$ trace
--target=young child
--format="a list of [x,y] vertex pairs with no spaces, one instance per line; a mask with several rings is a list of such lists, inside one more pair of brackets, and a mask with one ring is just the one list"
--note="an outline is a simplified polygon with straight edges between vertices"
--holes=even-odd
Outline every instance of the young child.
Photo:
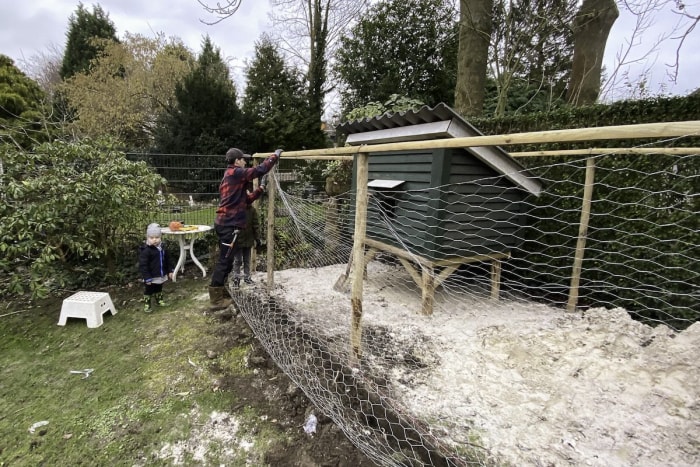
[[143,300],[145,313],[152,311],[151,304],[151,298],[155,297],[156,303],[160,306],[166,306],[163,296],[162,286],[168,279],[172,279],[173,270],[168,253],[162,246],[161,241],[161,227],[156,223],[152,223],[147,226],[146,241],[139,248],[139,270],[142,276],[144,283],[144,296]]
[[266,188],[262,183],[258,188],[253,191],[247,190],[246,209],[246,227],[240,231],[236,243],[236,248],[234,251],[233,274],[234,278],[233,283],[234,287],[239,287],[241,276],[241,265],[243,270],[243,279],[246,284],[253,284],[250,268],[251,258],[251,251],[253,246],[259,244],[260,232],[259,217],[256,209],[252,203],[259,198]]

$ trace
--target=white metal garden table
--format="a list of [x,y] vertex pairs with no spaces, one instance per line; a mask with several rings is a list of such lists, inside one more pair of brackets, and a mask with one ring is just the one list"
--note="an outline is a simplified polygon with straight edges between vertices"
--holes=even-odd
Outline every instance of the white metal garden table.
[[173,282],[175,282],[178,272],[184,272],[184,265],[187,253],[188,250],[193,261],[199,268],[202,271],[203,277],[206,277],[206,269],[195,256],[193,247],[196,239],[203,234],[211,230],[213,227],[206,225],[187,225],[178,230],[171,230],[169,227],[161,228],[162,235],[171,235],[177,238],[180,248],[180,253],[178,261],[173,273]]

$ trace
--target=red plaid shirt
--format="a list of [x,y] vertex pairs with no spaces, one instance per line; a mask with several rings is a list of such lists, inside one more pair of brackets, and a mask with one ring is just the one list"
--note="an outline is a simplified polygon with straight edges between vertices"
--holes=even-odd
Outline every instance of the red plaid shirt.
[[242,168],[231,165],[228,166],[219,187],[220,198],[220,202],[217,209],[215,224],[222,226],[234,227],[243,229],[246,225],[246,211],[247,197],[246,187],[248,183],[254,179],[262,176],[271,170],[278,161],[278,157],[273,154],[255,167],[249,168]]

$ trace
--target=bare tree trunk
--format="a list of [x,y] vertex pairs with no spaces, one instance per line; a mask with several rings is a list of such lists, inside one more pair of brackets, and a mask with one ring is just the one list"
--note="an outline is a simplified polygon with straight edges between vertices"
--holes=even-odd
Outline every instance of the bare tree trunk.
[[573,26],[574,40],[574,55],[570,82],[567,94],[567,101],[574,106],[581,106],[595,103],[600,93],[602,64],[604,52],[609,34],[612,27],[619,15],[619,11],[614,0],[584,0],[574,20]]
[[458,112],[466,116],[477,116],[483,114],[483,109],[490,39],[492,30],[492,20],[493,0],[460,0],[460,19],[457,79],[455,94],[455,107]]

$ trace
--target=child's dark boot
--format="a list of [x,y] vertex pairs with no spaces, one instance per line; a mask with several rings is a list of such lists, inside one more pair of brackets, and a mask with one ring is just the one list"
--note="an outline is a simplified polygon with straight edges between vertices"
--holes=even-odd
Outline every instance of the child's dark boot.
[[164,300],[164,296],[162,292],[160,292],[155,294],[156,303],[161,307],[165,307],[166,306],[166,302]]

